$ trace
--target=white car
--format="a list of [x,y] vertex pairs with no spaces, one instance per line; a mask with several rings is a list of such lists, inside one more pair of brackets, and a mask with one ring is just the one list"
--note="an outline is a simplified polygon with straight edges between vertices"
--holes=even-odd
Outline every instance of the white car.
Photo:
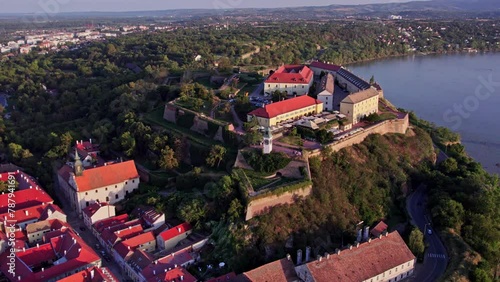
[[431,235],[432,235],[432,230],[429,228],[427,231],[428,234]]

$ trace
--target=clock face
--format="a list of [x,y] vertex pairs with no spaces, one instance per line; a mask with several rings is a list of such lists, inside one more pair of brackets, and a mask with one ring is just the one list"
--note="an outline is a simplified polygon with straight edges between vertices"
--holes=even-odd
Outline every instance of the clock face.
[[266,140],[264,141],[265,145],[269,145],[269,140]]

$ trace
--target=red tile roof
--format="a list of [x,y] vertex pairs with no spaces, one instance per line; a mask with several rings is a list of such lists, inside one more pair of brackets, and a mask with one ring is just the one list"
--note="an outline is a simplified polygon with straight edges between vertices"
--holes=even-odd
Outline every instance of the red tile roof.
[[273,118],[283,114],[318,104],[322,104],[322,102],[311,97],[307,95],[303,95],[305,96],[301,96],[270,104],[266,105],[262,108],[257,109],[249,113],[248,115],[266,118]]
[[312,67],[326,70],[331,71],[337,72],[340,68],[341,70],[341,66],[330,64],[325,63],[317,61],[310,63],[310,67],[312,68]]
[[[288,282],[297,281],[298,277],[296,276],[295,267],[293,262],[285,258],[280,260],[269,263],[260,267],[244,273],[243,274],[249,281],[256,282]],[[318,280],[321,281],[330,281],[328,280]]]
[[309,67],[301,65],[286,65],[282,66],[271,75],[266,81],[266,83],[281,83],[302,84],[309,84],[313,77],[313,73]]
[[34,220],[38,221],[39,220],[44,220],[48,218],[48,211],[54,212],[57,211],[63,214],[65,213],[56,205],[52,204],[43,204],[39,205],[17,210],[13,213],[8,212],[0,214],[0,220],[15,220],[17,225],[18,225],[27,221]]
[[168,282],[175,281],[190,282],[194,282],[198,281],[197,279],[186,270],[183,268],[175,268],[167,272],[159,273],[153,277],[148,279],[147,281],[150,282]]
[[108,282],[115,281],[113,282],[119,281],[117,277],[106,267],[100,268],[96,267],[92,267],[82,271],[56,281],[61,282]]
[[28,236],[32,233],[38,232],[46,230],[59,230],[63,228],[64,227],[69,228],[70,226],[69,224],[63,221],[56,219],[50,219],[52,220],[37,221],[39,222],[28,224],[26,227],[27,236]]
[[191,230],[192,228],[190,224],[188,223],[183,223],[179,225],[171,228],[159,234],[159,235],[165,242],[174,238]]
[[[53,199],[44,191],[40,188],[36,186],[32,187],[34,188],[15,191],[14,194],[16,206],[15,208],[16,210],[39,205],[43,203],[47,204],[49,203],[53,203]],[[6,213],[8,210],[9,197],[9,193],[4,193],[0,195],[0,213]]]
[[397,231],[395,231],[385,236],[361,244],[356,249],[355,245],[351,250],[348,249],[341,251],[339,255],[334,254],[327,258],[322,258],[321,262],[316,260],[308,263],[306,265],[298,266],[298,271],[306,266],[313,278],[317,281],[341,281],[346,282],[353,281],[365,281],[395,267],[411,261],[416,258],[409,249]]
[[[9,268],[7,263],[10,259],[8,257],[8,251],[0,256],[0,270],[11,280],[18,281],[18,277],[21,282],[28,281],[46,281],[58,276],[89,264],[98,262],[100,258],[89,246],[84,243],[82,239],[78,236],[70,229],[63,230],[65,231],[49,232],[53,235],[59,234],[55,237],[51,237],[48,243],[44,244],[16,253],[16,267],[14,276],[8,272]],[[58,262],[41,270],[42,263],[46,262],[52,258]],[[36,266],[36,273],[31,269]],[[48,232],[45,236],[49,236]]]
[[125,259],[129,254],[130,254],[139,246],[146,243],[155,241],[154,233],[151,230],[150,232],[144,233],[128,239],[123,241],[118,242],[113,248],[117,251],[120,256]]
[[375,227],[371,229],[370,233],[375,237],[377,237],[385,231],[387,230],[388,226],[385,222],[381,221],[375,226]]
[[149,279],[155,276],[154,272],[155,273],[165,272],[163,271],[170,269],[190,263],[194,261],[194,259],[190,253],[190,248],[186,248],[184,249],[159,259],[146,267],[142,270],[141,274],[145,279]]
[[136,271],[140,273],[145,268],[151,264],[152,262],[153,264],[154,259],[151,255],[146,252],[139,249],[136,249],[133,254],[130,258],[127,263],[133,267]]
[[130,161],[122,162],[90,169],[84,170],[82,176],[75,176],[78,191],[82,192],[113,185],[137,178],[139,177],[135,164],[133,160]]
[[103,240],[112,246],[117,242],[121,240],[126,240],[126,239],[134,237],[142,233],[143,233],[143,229],[141,225],[139,223],[138,225],[130,226],[127,228],[116,230],[107,229],[102,232],[101,237]]
[[106,219],[100,220],[93,224],[93,228],[99,233],[102,233],[104,230],[106,228],[120,224],[122,224],[128,221],[128,214],[123,214],[117,216]]

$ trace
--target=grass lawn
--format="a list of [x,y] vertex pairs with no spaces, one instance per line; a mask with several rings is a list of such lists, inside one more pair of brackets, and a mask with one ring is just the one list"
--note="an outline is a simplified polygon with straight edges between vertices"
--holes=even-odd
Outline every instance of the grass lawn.
[[218,89],[219,87],[214,84],[211,84],[210,81],[210,77],[203,77],[205,78],[196,79],[195,82],[199,83],[206,87],[208,89]]
[[291,136],[285,136],[277,140],[277,141],[288,144],[297,146],[301,146],[303,145],[303,141],[301,137],[299,136],[293,136],[289,135]]

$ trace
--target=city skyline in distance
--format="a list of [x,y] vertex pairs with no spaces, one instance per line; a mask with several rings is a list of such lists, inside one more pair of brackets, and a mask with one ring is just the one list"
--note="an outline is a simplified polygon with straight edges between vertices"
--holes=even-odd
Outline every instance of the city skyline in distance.
[[[169,1],[147,0],[140,1],[134,0],[44,0],[2,1],[2,8],[0,13],[27,13],[48,12],[52,13],[81,12],[121,12],[144,11],[170,10],[181,9],[230,9],[253,8],[275,8],[292,7],[315,6],[342,5],[397,3],[412,2],[407,0],[312,0],[307,2],[296,0],[277,0],[273,1],[257,0],[251,2],[240,0],[194,0],[173,3]],[[416,0],[420,2],[426,0]]]

